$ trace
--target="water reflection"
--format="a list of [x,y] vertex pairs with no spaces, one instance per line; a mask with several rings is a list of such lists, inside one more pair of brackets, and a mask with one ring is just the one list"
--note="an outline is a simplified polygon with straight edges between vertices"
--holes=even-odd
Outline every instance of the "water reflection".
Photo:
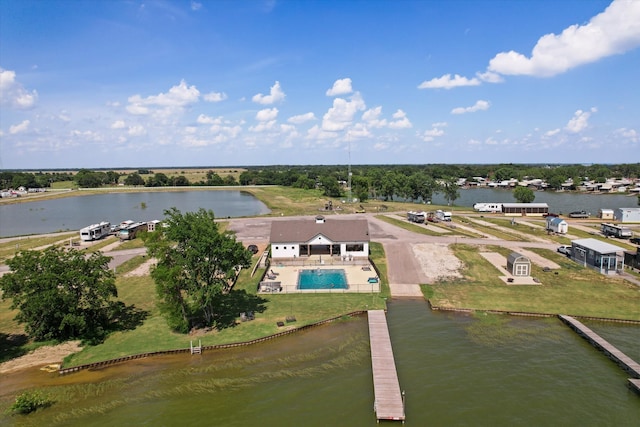
[[196,211],[200,208],[214,211],[217,218],[252,216],[268,213],[270,209],[248,192],[219,190],[221,191],[186,191],[115,193],[73,197],[8,205],[0,205],[0,237],[46,233],[69,230],[77,230],[90,224],[106,221],[116,224],[124,220],[145,221],[164,218],[164,210],[175,207],[184,212]]

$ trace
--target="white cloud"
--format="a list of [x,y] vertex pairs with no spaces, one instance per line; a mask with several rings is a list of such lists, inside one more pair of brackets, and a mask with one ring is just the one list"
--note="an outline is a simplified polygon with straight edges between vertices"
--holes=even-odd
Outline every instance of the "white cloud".
[[300,115],[298,115],[290,117],[287,121],[290,123],[297,124],[301,124],[312,120],[316,120],[315,114],[311,112]]
[[371,133],[365,125],[361,123],[356,124],[346,132],[345,140],[352,141],[359,138],[371,137],[372,135]]
[[431,142],[437,137],[439,137],[445,134],[444,130],[440,128],[447,126],[447,123],[443,122],[432,123],[432,129],[424,131],[422,134],[418,133],[418,135],[423,141],[427,142]]
[[323,117],[322,130],[332,132],[344,130],[351,124],[356,113],[365,109],[366,106],[359,93],[355,93],[349,101],[341,98],[335,98],[333,102],[333,107],[329,109]]
[[544,135],[545,137],[549,137],[553,136],[557,134],[562,130],[558,129],[552,129],[554,130],[547,131]]
[[338,134],[336,132],[332,132],[323,130],[320,126],[316,125],[307,131],[306,139],[322,140],[335,138]]
[[279,110],[276,108],[270,108],[272,109],[267,108],[267,109],[260,110],[256,115],[256,120],[261,121],[266,121],[275,120],[277,117]]
[[190,6],[192,11],[197,11],[201,9],[202,5],[202,3],[194,1],[191,1]]
[[129,104],[126,108],[131,114],[142,115],[149,114],[151,111],[149,107],[160,107],[159,113],[166,114],[180,110],[190,104],[198,101],[200,93],[195,86],[187,86],[186,82],[182,80],[179,85],[171,87],[169,92],[143,98],[139,95],[134,95],[128,98]]
[[489,101],[479,100],[472,106],[470,107],[459,107],[455,108],[450,112],[453,114],[461,114],[473,112],[481,111],[489,109],[490,105]]
[[15,71],[0,69],[0,105],[7,106],[11,108],[22,109],[28,109],[34,106],[37,100],[38,96],[37,92],[34,90],[30,92],[23,87],[23,85],[16,81],[16,75]]
[[389,128],[396,129],[402,129],[411,128],[412,124],[406,116],[406,114],[403,110],[399,109],[392,116],[395,120],[389,122]]
[[548,34],[541,37],[535,45],[529,58],[522,54],[514,51],[500,53],[490,60],[488,70],[505,75],[528,75],[542,77],[546,77],[565,72],[569,69],[613,55],[623,53],[640,45],[640,1],[634,0],[614,0],[603,12],[595,16],[585,25],[573,25],[565,29],[560,35]]
[[326,96],[335,96],[348,94],[353,92],[352,87],[352,80],[349,78],[345,78],[343,79],[339,79],[335,81],[332,88],[326,91]]
[[373,149],[376,151],[381,151],[386,150],[389,146],[389,144],[384,142],[379,142],[374,144]]
[[268,121],[260,121],[257,125],[249,127],[249,131],[254,132],[263,132],[271,130],[274,130],[276,127],[276,120],[270,120]]
[[591,114],[597,112],[597,108],[591,108],[590,111],[577,110],[567,124],[565,128],[568,132],[575,133],[581,132],[583,130],[588,127],[588,119],[590,118]]
[[476,73],[477,77],[481,80],[490,83],[500,83],[504,81],[503,77],[495,72],[487,71],[483,73]]
[[142,136],[146,134],[147,132],[145,128],[143,126],[139,125],[134,125],[136,126],[130,126],[128,130],[128,134],[132,136]]
[[281,89],[279,81],[276,81],[274,85],[270,89],[270,95],[264,95],[260,93],[253,96],[252,101],[261,104],[266,105],[275,103],[284,99],[286,95]]
[[620,128],[615,131],[615,134],[619,136],[627,139],[630,141],[635,143],[640,141],[640,136],[636,130],[634,129]]
[[222,119],[220,117],[216,118],[211,117],[203,114],[200,114],[196,120],[198,124],[220,124],[222,123]]
[[218,93],[219,92],[211,92],[211,93],[203,95],[203,99],[206,101],[211,102],[220,102],[227,99],[227,97],[226,93],[222,92]]
[[111,129],[122,129],[126,127],[125,122],[122,120],[117,120],[110,125]]
[[386,127],[388,123],[386,119],[380,119],[382,112],[382,108],[383,107],[379,106],[372,109],[365,111],[362,116],[362,120],[366,122],[367,126],[373,128],[377,128]]
[[473,78],[469,79],[465,77],[455,74],[453,78],[451,78],[451,74],[446,74],[439,78],[434,78],[428,81],[423,82],[417,87],[420,89],[436,89],[440,88],[449,89],[457,87],[470,86],[476,86],[481,84],[480,80]]
[[24,120],[19,124],[10,126],[9,131],[9,133],[13,135],[14,134],[22,133],[28,130],[30,124],[30,120]]

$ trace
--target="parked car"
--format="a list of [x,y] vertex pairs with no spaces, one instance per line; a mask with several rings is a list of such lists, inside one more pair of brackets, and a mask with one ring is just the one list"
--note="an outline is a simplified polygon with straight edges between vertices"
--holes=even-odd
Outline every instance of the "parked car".
[[634,244],[640,245],[640,237],[633,237],[635,238],[631,238],[629,241]]
[[557,252],[561,253],[567,256],[570,256],[571,254],[571,246],[566,245],[562,245],[557,248]]

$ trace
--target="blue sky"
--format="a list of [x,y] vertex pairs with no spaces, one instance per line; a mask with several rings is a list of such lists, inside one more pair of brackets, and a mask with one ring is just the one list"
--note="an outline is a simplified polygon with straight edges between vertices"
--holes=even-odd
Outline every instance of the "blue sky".
[[177,1],[1,0],[0,9],[0,169],[14,169],[315,164],[356,164],[493,163],[624,163],[640,161],[640,0],[407,1],[301,1]]

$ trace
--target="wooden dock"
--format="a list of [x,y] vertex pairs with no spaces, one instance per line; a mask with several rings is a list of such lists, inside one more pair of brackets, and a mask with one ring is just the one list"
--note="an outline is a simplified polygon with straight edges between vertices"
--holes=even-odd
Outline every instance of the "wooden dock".
[[559,318],[597,348],[603,352],[631,375],[636,378],[640,378],[640,365],[632,359],[619,350],[614,346],[587,327],[579,321],[570,316],[563,315],[559,315]]
[[372,364],[375,400],[374,407],[376,414],[377,420],[392,420],[405,421],[405,416],[403,394],[400,389],[390,338],[387,325],[385,312],[382,310],[370,310],[368,313],[368,319]]

